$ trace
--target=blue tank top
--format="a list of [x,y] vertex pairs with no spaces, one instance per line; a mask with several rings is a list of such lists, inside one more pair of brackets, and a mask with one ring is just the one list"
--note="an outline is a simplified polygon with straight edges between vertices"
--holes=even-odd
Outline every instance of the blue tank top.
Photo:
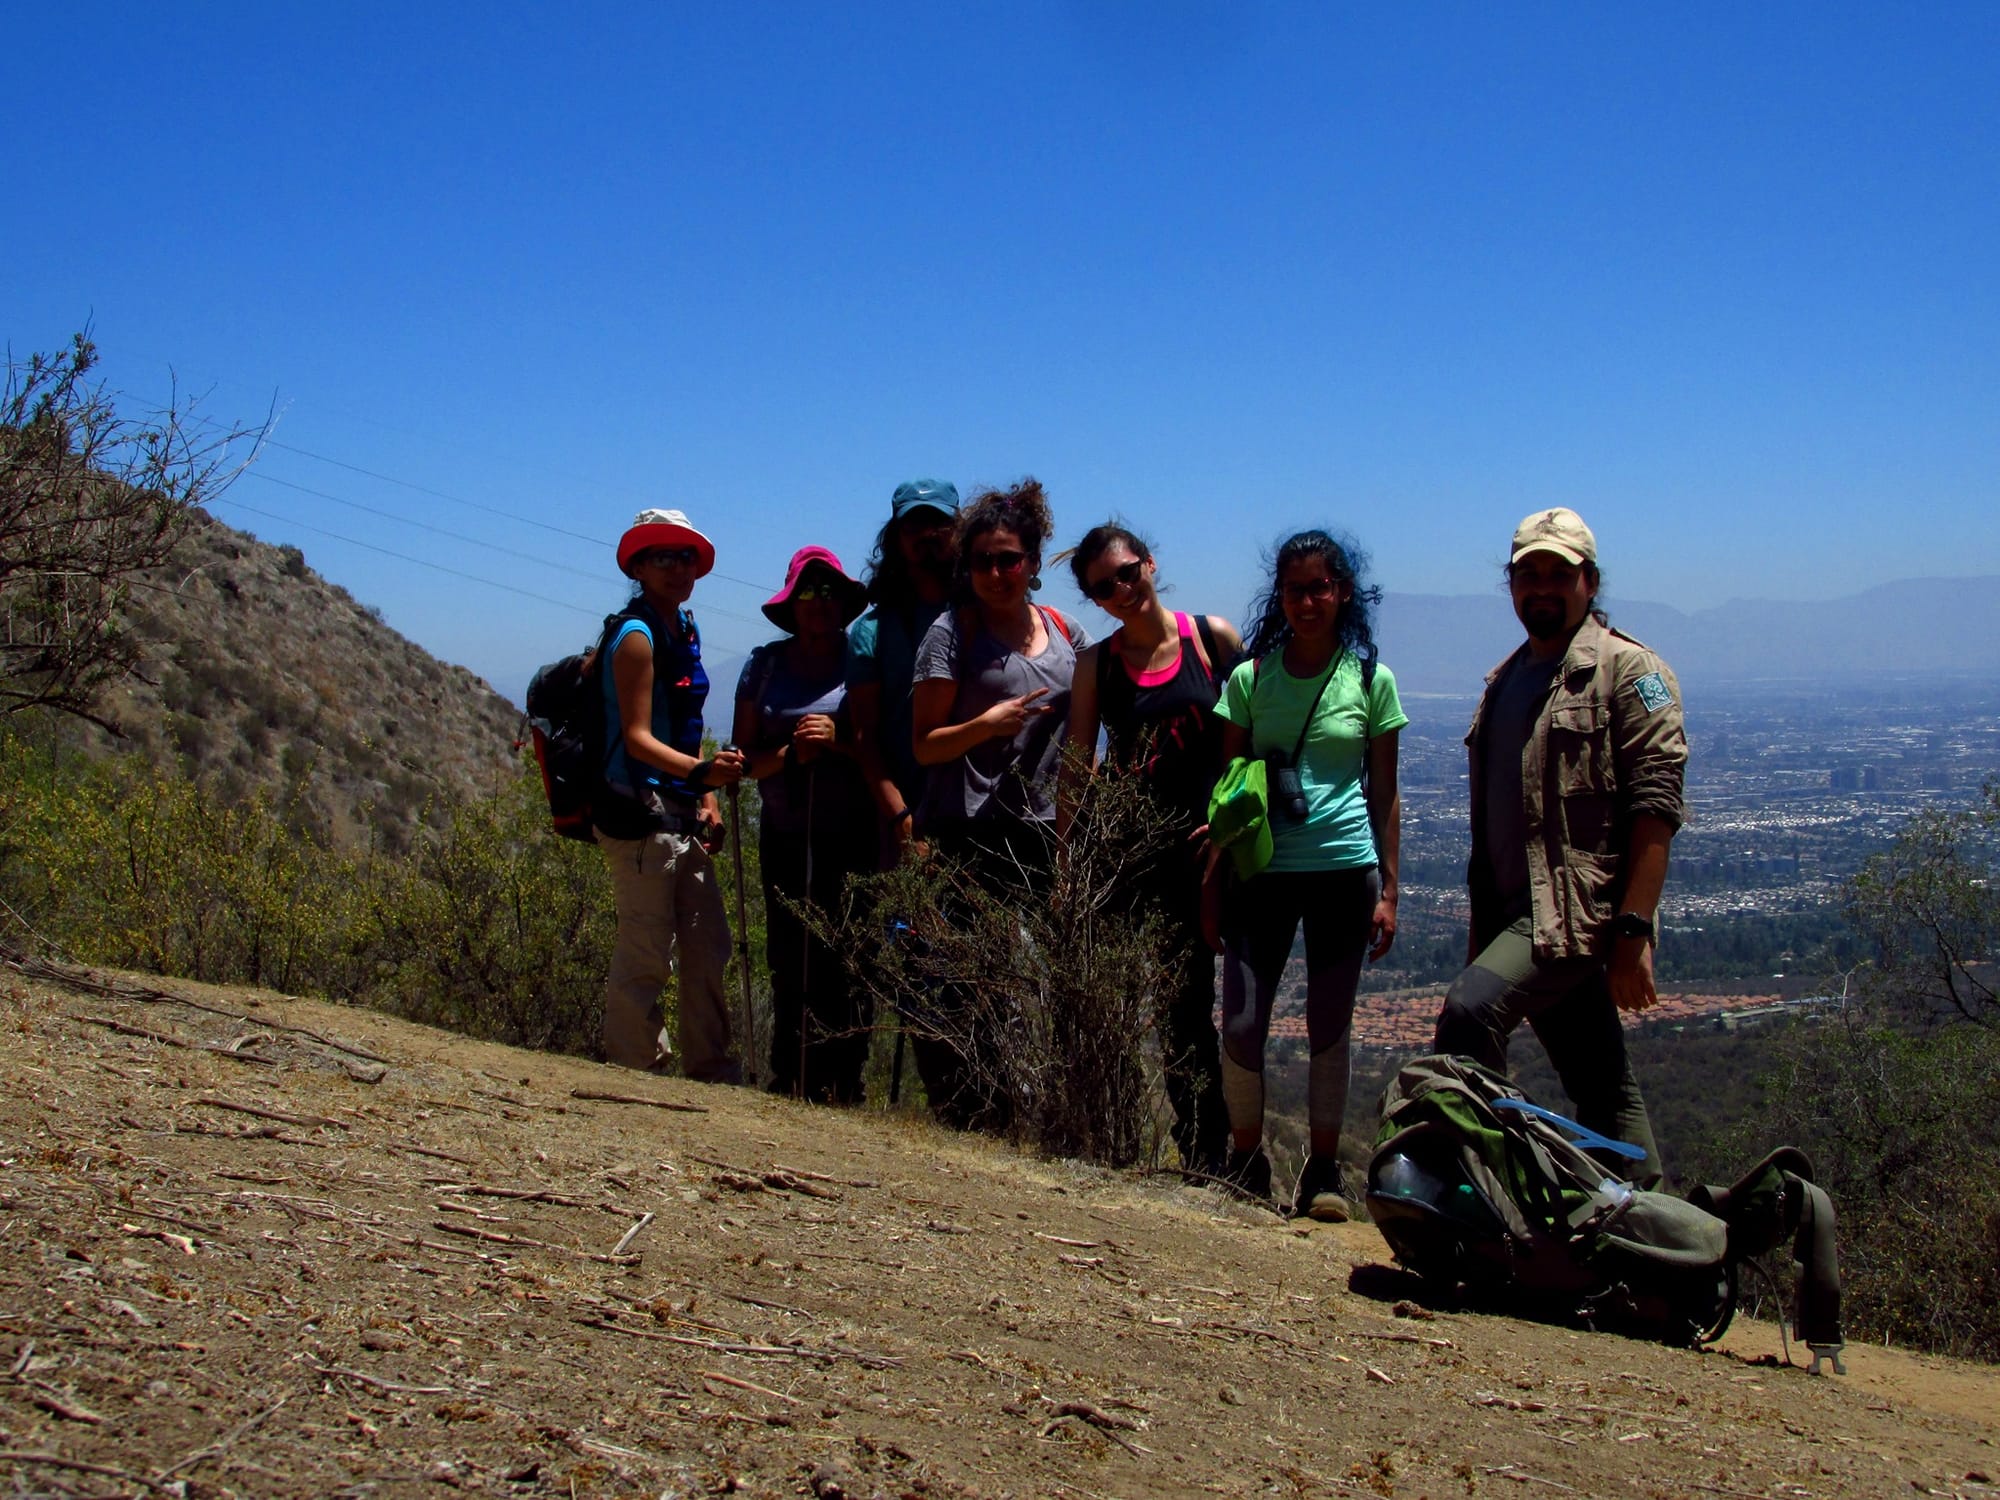
[[605,782],[615,791],[640,800],[648,790],[691,808],[706,792],[626,755],[612,663],[618,647],[631,633],[643,633],[652,644],[654,661],[651,728],[655,737],[679,752],[699,758],[704,734],[703,713],[710,683],[702,662],[698,629],[690,612],[679,610],[676,630],[660,631],[650,611],[637,602],[608,639],[599,661],[605,708],[606,748]]

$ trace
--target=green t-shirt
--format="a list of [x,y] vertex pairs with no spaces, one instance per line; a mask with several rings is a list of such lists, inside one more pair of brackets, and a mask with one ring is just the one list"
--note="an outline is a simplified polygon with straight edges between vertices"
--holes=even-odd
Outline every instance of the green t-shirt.
[[[1309,814],[1303,823],[1292,823],[1273,810],[1274,852],[1268,870],[1287,872],[1363,868],[1379,863],[1361,784],[1367,741],[1407,725],[1391,670],[1378,664],[1364,702],[1361,667],[1345,650],[1337,658],[1305,743],[1300,774]],[[1283,668],[1282,653],[1272,653],[1259,674],[1254,660],[1245,660],[1232,671],[1216,710],[1218,717],[1251,732],[1253,756],[1276,750],[1289,757],[1297,744],[1302,721],[1327,674],[1298,679]]]

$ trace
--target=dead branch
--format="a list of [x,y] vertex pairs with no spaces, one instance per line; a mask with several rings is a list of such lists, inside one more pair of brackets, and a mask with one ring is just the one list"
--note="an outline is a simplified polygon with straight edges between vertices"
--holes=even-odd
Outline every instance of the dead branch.
[[512,1247],[537,1249],[566,1254],[604,1264],[627,1266],[637,1265],[642,1261],[639,1255],[606,1254],[582,1250],[525,1237],[481,1229],[476,1226],[456,1224],[445,1221],[434,1221],[432,1227],[439,1231]]
[[877,1180],[867,1179],[846,1179],[819,1172],[779,1164],[775,1164],[775,1170],[791,1176],[813,1181],[859,1189],[875,1188],[880,1185]]
[[33,1405],[62,1419],[88,1425],[102,1424],[106,1419],[95,1412],[69,1401],[51,1387],[40,1381],[30,1380],[26,1382],[32,1387],[31,1401]]
[[327,1365],[314,1365],[315,1372],[324,1376],[335,1376],[352,1380],[388,1392],[416,1394],[452,1395],[457,1393],[453,1388],[440,1386],[417,1386],[387,1380],[362,1372],[342,1367]]
[[448,1195],[484,1197],[515,1201],[543,1203],[558,1206],[586,1208],[600,1206],[581,1199],[556,1193],[546,1189],[507,1188],[477,1183],[447,1182],[434,1182],[433,1185],[439,1193]]
[[710,1111],[704,1106],[676,1102],[642,1096],[579,1088],[570,1090],[570,1097],[578,1099],[646,1106],[677,1112],[706,1114]]
[[1057,1415],[1079,1417],[1101,1428],[1134,1431],[1141,1430],[1141,1424],[1131,1419],[1117,1416],[1091,1403],[1079,1400],[1060,1403],[1057,1407]]
[[231,1111],[279,1123],[300,1126],[323,1126],[345,1131],[352,1130],[347,1123],[322,1116],[303,1116],[230,1101],[213,1096],[203,1095],[191,1101],[195,1104]]
[[805,1405],[800,1398],[732,1376],[718,1372],[698,1371],[699,1376],[704,1380],[774,1398],[792,1405]]
[[73,1013],[74,1019],[111,1030],[119,1034],[150,1040],[160,1044],[188,1050],[193,1044],[174,1036],[111,1018],[77,1013]]
[[0,1450],[0,1462],[32,1463],[117,1479],[123,1483],[136,1484],[150,1490],[171,1494],[175,1493],[166,1485],[132,1471],[112,1466],[65,1458],[59,1455],[21,1450]]
[[391,1065],[393,1061],[353,1044],[343,1043],[307,1027],[263,1017],[254,1017],[223,1007],[213,1006],[158,987],[133,985],[99,979],[92,971],[8,950],[3,962],[29,977],[50,982],[70,989],[143,1003],[167,1002],[248,1025],[259,1025],[305,1037],[328,1048],[378,1064]]
[[289,1392],[279,1397],[274,1403],[240,1423],[214,1442],[194,1451],[170,1467],[157,1472],[156,1479],[163,1481],[223,1453],[238,1440],[261,1424],[287,1404],[291,1397]]
[[1402,1332],[1384,1333],[1352,1332],[1343,1336],[1354,1339],[1416,1344],[1442,1348],[1450,1348],[1455,1347],[1450,1339],[1441,1337],[1425,1337]]
[[1480,1466],[1482,1472],[1518,1483],[1534,1483],[1541,1484],[1565,1493],[1579,1493],[1574,1487],[1520,1469],[1517,1465],[1508,1464],[1499,1466]]
[[655,1214],[649,1210],[636,1222],[626,1232],[617,1243],[611,1253],[614,1257],[624,1254],[633,1240],[655,1220]]
[[1300,1341],[1288,1334],[1274,1330],[1217,1321],[1203,1321],[1191,1325],[1198,1330],[1217,1330],[1263,1338],[1300,1348],[1305,1347]]
[[904,1363],[901,1359],[824,1346],[754,1344],[698,1338],[624,1326],[606,1319],[579,1318],[580,1325],[620,1333],[645,1340],[666,1342],[722,1353],[748,1357],[785,1357],[815,1359],[851,1359],[868,1368],[898,1368]]
[[472,1159],[436,1149],[408,1143],[391,1143],[388,1148],[433,1159],[442,1160],[469,1167],[479,1164]]

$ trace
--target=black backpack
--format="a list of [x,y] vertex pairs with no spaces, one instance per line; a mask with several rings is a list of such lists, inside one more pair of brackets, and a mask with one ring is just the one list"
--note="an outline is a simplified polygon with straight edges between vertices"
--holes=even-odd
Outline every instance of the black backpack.
[[594,843],[594,811],[608,793],[602,782],[606,755],[603,691],[597,668],[606,643],[625,621],[641,617],[630,608],[607,617],[595,646],[543,666],[533,675],[525,697],[525,713],[555,832],[565,838]]
[[[1794,1255],[1803,1266],[1797,1315],[1799,1337],[1836,1360],[1842,1340],[1831,1201],[1812,1183],[1810,1161],[1791,1147],[1771,1154],[1730,1190],[1700,1189],[1689,1200],[1635,1188],[1604,1162],[1615,1146],[1536,1105],[1504,1078],[1463,1057],[1428,1057],[1409,1063],[1385,1092],[1368,1182],[1369,1213],[1399,1261],[1450,1296],[1465,1295],[1509,1311],[1688,1346],[1717,1340],[1734,1316],[1741,1266],[1794,1234]],[[1584,1151],[1577,1135],[1591,1139],[1601,1154]]]

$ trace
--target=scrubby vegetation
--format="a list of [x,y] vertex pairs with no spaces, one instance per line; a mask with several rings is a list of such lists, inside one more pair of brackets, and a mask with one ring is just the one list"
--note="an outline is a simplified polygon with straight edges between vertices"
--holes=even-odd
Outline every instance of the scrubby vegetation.
[[487,1039],[590,1056],[597,1052],[603,963],[610,950],[614,917],[609,885],[597,850],[552,836],[534,768],[525,761],[493,796],[432,801],[419,809],[407,850],[350,843],[327,834],[304,812],[314,789],[310,772],[283,801],[258,790],[233,796],[213,779],[133,757],[99,760],[52,756],[13,738],[0,745],[0,884],[16,940],[29,936],[78,961],[141,969],[211,982],[245,983],[374,1006]]
[[1178,838],[1139,783],[1105,774],[1077,799],[1065,850],[1007,868],[997,859],[978,870],[939,855],[854,884],[847,910],[816,922],[830,946],[847,955],[854,981],[872,993],[879,1016],[897,1015],[911,1035],[956,1055],[992,1124],[1041,1153],[1123,1166],[1171,1153],[1165,1145],[1156,1009],[1171,985],[1172,938],[1154,914],[1131,900],[1137,874]]

